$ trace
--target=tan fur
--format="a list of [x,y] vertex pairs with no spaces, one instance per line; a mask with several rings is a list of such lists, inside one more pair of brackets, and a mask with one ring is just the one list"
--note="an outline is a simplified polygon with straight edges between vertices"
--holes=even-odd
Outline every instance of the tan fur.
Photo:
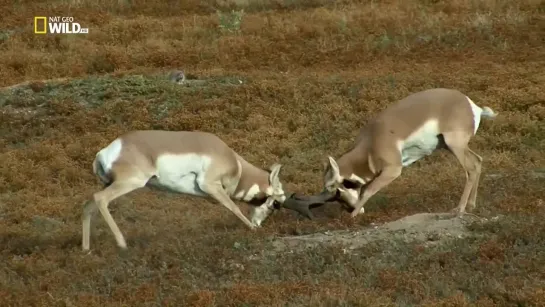
[[[468,143],[475,132],[475,119],[481,117],[496,117],[495,113],[488,107],[481,108],[482,115],[475,116],[471,103],[473,103],[467,96],[456,90],[439,88],[427,90],[412,94],[385,109],[361,129],[354,146],[336,161],[332,157],[325,170],[324,177],[325,188],[331,192],[339,190],[344,200],[354,208],[353,217],[363,210],[363,206],[370,197],[390,183],[401,174],[404,163],[408,165],[444,145],[433,135],[442,135],[448,148],[457,158],[465,169],[468,179],[457,209],[460,214],[464,212],[469,199],[470,207],[475,207],[476,195],[480,172],[482,158],[468,148]],[[360,186],[357,190],[358,197],[354,198],[343,185],[352,175],[370,181],[366,186]],[[408,157],[401,157],[406,151]],[[435,141],[437,146],[433,147]]]
[[[182,193],[190,193],[194,195],[214,198],[232,212],[251,229],[257,227],[271,213],[274,201],[283,203],[286,198],[278,177],[281,165],[277,164],[273,165],[271,172],[255,167],[236,153],[216,135],[207,132],[167,131],[149,131],[132,131],[121,136],[98,153],[93,164],[93,171],[107,186],[104,190],[93,194],[93,201],[88,201],[83,210],[83,232],[82,246],[85,251],[89,249],[91,216],[98,208],[114,235],[119,247],[126,248],[125,240],[107,208],[109,203],[118,197],[145,186],[156,187]],[[260,205],[258,213],[249,221],[232,200],[238,194],[247,202]]]
[[268,179],[269,173],[266,171],[253,165],[237,154],[236,155],[241,164],[241,170],[245,176],[240,176],[239,183],[235,191],[235,195],[242,191],[247,191],[252,185],[257,184],[262,192],[259,194],[258,199],[266,198],[265,192],[269,185],[269,181]]

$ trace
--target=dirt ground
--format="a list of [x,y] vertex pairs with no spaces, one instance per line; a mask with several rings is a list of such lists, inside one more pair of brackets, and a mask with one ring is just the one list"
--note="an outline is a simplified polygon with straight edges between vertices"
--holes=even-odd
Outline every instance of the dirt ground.
[[[160,2],[79,0],[46,2],[0,1],[0,165],[0,301],[2,306],[513,306],[544,306],[545,294],[545,7],[542,1],[466,0],[443,1],[273,0],[195,0]],[[433,87],[457,88],[481,106],[489,106],[500,114],[495,120],[484,120],[469,146],[484,159],[475,214],[459,219],[444,215],[457,205],[466,176],[454,156],[442,150],[403,170],[403,175],[369,201],[363,214],[354,219],[335,202],[315,209],[312,222],[286,209],[275,212],[256,232],[249,231],[233,214],[214,201],[141,189],[115,200],[109,207],[128,243],[128,252],[120,252],[104,220],[98,215],[92,220],[91,253],[81,253],[81,205],[101,188],[90,167],[97,151],[124,132],[135,129],[202,130],[216,133],[250,162],[265,169],[276,162],[284,164],[280,177],[289,192],[313,193],[322,189],[322,167],[328,155],[337,157],[352,145],[359,129],[380,110],[411,93]],[[73,35],[34,35],[33,16],[72,16],[90,33]],[[166,79],[173,69],[184,69],[189,80],[181,86]],[[245,215],[250,207],[240,202]]]
[[[402,240],[408,242],[421,241],[429,244],[439,244],[448,239],[462,238],[473,235],[465,225],[466,221],[464,220],[467,216],[460,218],[456,218],[447,213],[440,214],[426,213],[421,213],[406,217],[380,225],[374,225],[366,229],[347,231],[342,230],[338,231],[328,231],[324,233],[316,233],[312,234],[281,237],[274,242],[279,253],[294,249],[309,248],[330,244],[337,245],[341,244],[346,246],[342,251],[347,251],[361,248],[370,243],[376,241]],[[487,219],[479,221],[486,223]]]

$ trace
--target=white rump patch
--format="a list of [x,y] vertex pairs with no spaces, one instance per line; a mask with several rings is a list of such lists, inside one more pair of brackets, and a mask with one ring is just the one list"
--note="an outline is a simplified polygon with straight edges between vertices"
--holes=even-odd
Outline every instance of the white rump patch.
[[122,148],[122,141],[118,138],[112,142],[106,147],[99,151],[96,156],[100,162],[103,167],[105,172],[108,173],[111,169],[114,162],[119,158]]
[[439,124],[437,119],[432,119],[425,122],[420,128],[415,131],[405,140],[401,140],[396,143],[401,153],[402,165],[405,167],[410,165],[423,157],[431,154],[436,148],[439,142],[437,135],[439,134]]
[[188,194],[198,196],[205,196],[209,195],[200,189],[205,180],[205,175],[212,161],[209,156],[190,153],[192,154],[165,154],[158,157],[156,163],[157,170],[156,174],[157,178],[157,182],[161,185],[180,193]]
[[473,113],[474,123],[474,135],[476,134],[480,124],[481,116],[483,109],[476,105],[470,98],[466,96],[467,99],[471,107],[472,113]]

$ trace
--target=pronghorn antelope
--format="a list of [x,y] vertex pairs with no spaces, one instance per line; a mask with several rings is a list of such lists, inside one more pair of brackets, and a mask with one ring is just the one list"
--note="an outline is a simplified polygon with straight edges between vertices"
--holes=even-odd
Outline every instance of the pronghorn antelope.
[[[297,211],[311,218],[308,207],[312,202],[297,200],[286,196],[279,178],[281,164],[274,164],[269,172],[254,166],[240,156],[218,137],[211,133],[195,131],[166,131],[150,130],[129,132],[119,137],[97,153],[93,165],[93,171],[105,185],[105,189],[94,194],[93,199],[84,205],[82,219],[82,250],[90,250],[90,228],[91,216],[98,208],[115,237],[118,246],[125,249],[126,243],[124,238],[108,209],[108,204],[115,199],[134,190],[147,186],[172,192],[204,197],[212,197],[230,210],[251,229],[260,226],[277,205]],[[232,198],[256,205],[250,222],[242,213]]]
[[494,118],[498,114],[488,107],[480,108],[468,97],[459,91],[451,89],[437,88],[414,93],[387,108],[361,129],[353,147],[337,160],[330,156],[324,166],[324,191],[318,196],[298,198],[322,203],[333,200],[340,200],[353,208],[351,216],[355,217],[360,213],[364,213],[364,204],[376,193],[401,175],[403,168],[441,148],[447,148],[458,160],[466,172],[466,183],[457,207],[454,209],[459,216],[465,213],[466,205],[473,209],[476,205],[477,192],[481,170],[482,158],[468,147],[471,137],[476,134],[482,117]]

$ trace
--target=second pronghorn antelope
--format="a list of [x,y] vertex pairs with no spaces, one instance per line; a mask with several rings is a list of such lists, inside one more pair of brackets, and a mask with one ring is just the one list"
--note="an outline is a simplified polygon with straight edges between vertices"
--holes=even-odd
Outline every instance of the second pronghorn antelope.
[[[106,187],[93,195],[93,199],[84,205],[82,220],[82,248],[87,251],[90,246],[90,228],[91,216],[98,208],[115,237],[118,246],[125,249],[126,245],[125,239],[108,210],[108,204],[115,199],[134,190],[147,186],[178,193],[214,198],[232,212],[251,229],[259,226],[278,205],[297,211],[311,218],[308,207],[312,202],[297,200],[286,196],[279,178],[281,164],[274,164],[269,172],[254,166],[241,157],[216,135],[205,132],[147,130],[129,132],[119,137],[97,153],[92,169]],[[247,219],[231,198],[256,205],[251,220]]]
[[467,203],[471,209],[475,208],[478,187],[481,170],[482,158],[468,147],[468,143],[478,130],[482,117],[494,118],[497,114],[488,107],[479,107],[468,97],[458,90],[439,88],[414,93],[382,111],[362,129],[356,139],[353,147],[336,160],[330,156],[324,167],[324,190],[321,195],[299,199],[313,200],[317,202],[340,200],[353,208],[352,217],[364,212],[364,204],[376,193],[401,175],[403,168],[441,148],[446,148],[456,157],[464,169],[466,176],[465,186],[456,210],[458,215],[464,215]]

